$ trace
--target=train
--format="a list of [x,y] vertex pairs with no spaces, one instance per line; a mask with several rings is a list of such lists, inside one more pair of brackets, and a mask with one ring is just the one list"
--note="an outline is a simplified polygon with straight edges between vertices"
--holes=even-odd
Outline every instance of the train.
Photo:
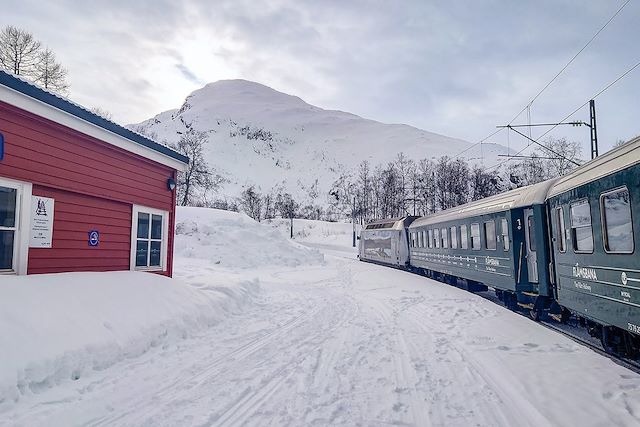
[[640,360],[640,257],[635,250],[635,241],[640,238],[640,136],[578,167],[565,175],[421,217],[412,216],[369,222],[361,230],[358,256],[360,260],[408,270],[474,292],[492,290],[504,305],[513,310],[523,310],[534,320],[552,318],[562,323],[574,317],[586,328],[591,336],[599,338],[605,351],[634,360]]

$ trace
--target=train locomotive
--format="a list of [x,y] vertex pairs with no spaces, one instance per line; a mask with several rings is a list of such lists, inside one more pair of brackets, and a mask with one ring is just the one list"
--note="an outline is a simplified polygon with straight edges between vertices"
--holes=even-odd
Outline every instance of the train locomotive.
[[640,136],[575,169],[567,175],[472,202],[419,218],[409,217],[375,221],[366,225],[361,232],[359,260],[403,268],[475,292],[484,291],[491,287],[506,306],[514,310],[526,310],[535,321],[546,316],[563,322],[573,315],[586,327],[591,335],[600,339],[605,351],[636,360],[640,359],[640,256],[635,251],[635,242],[640,235]]

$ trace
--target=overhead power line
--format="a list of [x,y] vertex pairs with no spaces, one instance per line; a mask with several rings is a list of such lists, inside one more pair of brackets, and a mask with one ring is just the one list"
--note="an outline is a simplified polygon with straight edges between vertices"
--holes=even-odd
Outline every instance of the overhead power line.
[[[551,84],[572,64],[575,60],[616,17],[631,0],[626,0],[616,11],[598,30],[589,40],[556,74],[532,99],[529,103],[522,108],[519,112],[507,125],[511,125],[525,110],[529,109],[529,119],[530,117],[530,107],[538,97],[542,95]],[[458,158],[458,157],[502,131],[502,128],[494,132],[462,151],[452,158],[454,160]]]
[[[590,100],[596,98],[602,94],[637,68],[640,67],[640,61],[634,65],[608,84],[585,102],[568,114],[556,124],[546,131],[535,140],[526,145],[526,146],[515,154],[516,157],[521,154],[535,142],[538,144],[541,139],[584,107],[589,104]],[[483,171],[491,170],[499,167],[511,160],[511,158],[509,158],[504,161],[490,167],[486,167]]]

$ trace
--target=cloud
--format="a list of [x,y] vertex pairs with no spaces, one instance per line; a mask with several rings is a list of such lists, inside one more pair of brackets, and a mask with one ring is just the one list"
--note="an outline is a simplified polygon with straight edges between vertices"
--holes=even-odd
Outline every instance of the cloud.
[[[573,0],[525,2],[503,0],[432,2],[418,0],[398,2],[378,1],[245,0],[123,1],[74,2],[70,0],[44,3],[34,0],[9,0],[0,19],[0,24],[14,24],[30,30],[53,49],[69,71],[72,97],[80,102],[112,111],[116,119],[125,122],[141,121],[161,111],[178,107],[189,93],[206,82],[230,78],[254,80],[302,98],[321,107],[340,109],[381,121],[404,123],[475,142],[514,117],[616,10],[619,4]],[[640,28],[635,21],[640,12],[640,5],[633,1],[532,106],[532,121],[554,121],[562,118],[640,59]],[[639,69],[597,99],[599,133],[603,146],[639,133],[635,120],[640,108],[632,93],[640,93]],[[564,135],[584,142],[586,154],[589,134],[582,129],[558,129]],[[524,145],[524,141],[506,140],[505,131],[495,138],[495,142]],[[575,116],[587,120],[587,110]]]
[[175,64],[175,66],[182,74],[185,78],[195,84],[203,86],[207,83],[196,76],[186,65],[179,63],[180,64]]

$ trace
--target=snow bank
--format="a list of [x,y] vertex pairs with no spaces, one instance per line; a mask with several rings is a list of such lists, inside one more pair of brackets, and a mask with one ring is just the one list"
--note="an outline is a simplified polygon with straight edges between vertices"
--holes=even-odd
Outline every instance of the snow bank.
[[[301,219],[294,219],[294,239],[299,242],[323,244],[332,244],[340,246],[351,247],[352,241],[353,226],[351,223]],[[277,218],[275,219],[265,220],[264,222],[272,227],[277,229],[283,235],[290,236],[290,220]],[[359,235],[361,225],[356,225],[356,230]]]
[[175,254],[177,258],[200,259],[227,269],[251,269],[262,267],[296,266],[322,263],[325,257],[317,250],[308,248],[293,242],[277,230],[264,223],[259,223],[244,214],[207,208],[179,207],[177,215]]
[[93,370],[102,370],[124,359],[139,355],[153,347],[162,346],[216,323],[245,304],[258,290],[258,285],[248,281],[237,286],[222,288],[213,286],[197,288],[156,274],[129,272],[71,273],[29,276],[3,276],[0,288],[0,346],[2,350],[0,368],[0,407],[19,400],[22,395],[35,393],[63,382],[78,379]]

